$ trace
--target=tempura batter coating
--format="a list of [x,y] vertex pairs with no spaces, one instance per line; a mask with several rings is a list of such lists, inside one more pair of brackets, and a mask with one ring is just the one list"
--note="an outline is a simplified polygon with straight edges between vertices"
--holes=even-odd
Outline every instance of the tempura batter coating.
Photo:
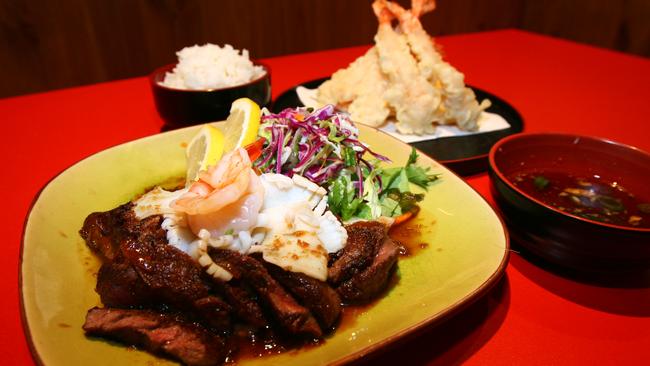
[[[317,97],[321,104],[334,104],[351,114],[352,120],[376,127],[380,126],[390,118],[395,118],[398,131],[402,133],[420,135],[434,132],[436,124],[455,124],[461,129],[471,131],[478,130],[478,116],[491,104],[488,100],[478,103],[473,91],[465,86],[463,74],[443,60],[432,39],[423,28],[418,18],[423,14],[435,9],[435,0],[412,0],[412,9],[406,10],[396,3],[385,0],[376,0],[372,5],[379,22],[379,27],[375,39],[375,46],[345,69],[340,70],[333,74],[331,79],[319,87]],[[394,29],[391,23],[396,19],[400,25]]]

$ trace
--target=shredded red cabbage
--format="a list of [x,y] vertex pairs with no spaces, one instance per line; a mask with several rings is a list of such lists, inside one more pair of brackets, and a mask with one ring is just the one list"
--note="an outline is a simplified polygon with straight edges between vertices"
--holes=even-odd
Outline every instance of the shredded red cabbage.
[[[363,197],[363,184],[365,179],[376,168],[362,156],[367,153],[382,161],[390,161],[388,158],[374,152],[367,146],[358,140],[358,130],[350,120],[347,114],[336,111],[331,104],[316,110],[303,107],[292,109],[286,109],[276,114],[268,114],[261,117],[260,136],[265,139],[261,155],[254,164],[263,173],[271,172],[291,176],[299,174],[319,185],[324,186],[344,171],[348,173],[358,188],[358,196]],[[376,180],[381,188],[381,181],[378,174],[374,174]]]

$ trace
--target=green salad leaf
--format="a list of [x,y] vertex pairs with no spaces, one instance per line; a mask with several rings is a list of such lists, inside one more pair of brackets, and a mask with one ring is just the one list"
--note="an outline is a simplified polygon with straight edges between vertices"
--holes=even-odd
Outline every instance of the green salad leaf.
[[[426,168],[417,165],[418,154],[415,149],[411,151],[403,167],[385,168],[381,165],[391,160],[375,152],[359,140],[359,131],[346,113],[341,113],[331,104],[315,110],[303,107],[285,109],[277,113],[264,112],[261,118],[258,136],[263,140],[261,152],[253,163],[258,172],[280,174],[290,177],[300,175],[327,190],[330,210],[342,220],[347,221],[354,218],[369,219],[376,219],[381,216],[395,217],[415,209],[422,196],[411,192],[411,187],[418,186],[425,190],[439,177]],[[368,161],[373,158],[377,161]]]
[[[401,167],[384,168],[380,167],[367,174],[363,184],[363,198],[359,199],[358,192],[360,192],[357,184],[353,183],[353,177],[347,174],[340,175],[329,184],[328,203],[332,212],[344,221],[354,218],[367,219],[375,219],[381,216],[396,217],[417,208],[417,203],[423,199],[424,195],[411,192],[411,183],[426,190],[430,186],[439,179],[439,175],[432,173],[429,167],[423,167],[416,165],[418,157],[417,151],[413,148],[405,166]],[[378,182],[377,175],[381,179],[381,187]],[[344,150],[343,155],[347,155]],[[374,163],[379,166],[378,162]]]
[[346,174],[342,174],[332,181],[329,187],[328,198],[328,204],[331,211],[340,217],[344,221],[351,219],[359,209],[363,199],[357,198],[357,191],[353,185],[350,176]]

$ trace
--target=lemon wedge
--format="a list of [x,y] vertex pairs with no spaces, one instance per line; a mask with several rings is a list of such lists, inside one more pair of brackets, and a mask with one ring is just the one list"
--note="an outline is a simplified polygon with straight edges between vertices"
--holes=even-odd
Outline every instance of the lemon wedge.
[[217,127],[207,124],[202,127],[189,143],[186,149],[187,166],[186,181],[188,186],[198,179],[199,172],[206,170],[217,163],[225,152],[229,152],[237,148],[246,146],[256,141],[260,122],[261,111],[259,106],[249,98],[241,98],[234,101],[231,106],[230,114],[225,122]]
[[241,98],[234,101],[231,106],[230,114],[224,124],[220,126],[224,133],[224,152],[228,152],[240,147],[246,146],[256,141],[259,127],[261,114],[260,107],[255,102],[248,98]]
[[214,165],[220,160],[224,150],[224,134],[217,128],[210,125],[204,125],[192,139],[186,149],[187,171],[186,178],[187,186],[198,179],[199,172],[207,170],[210,166]]

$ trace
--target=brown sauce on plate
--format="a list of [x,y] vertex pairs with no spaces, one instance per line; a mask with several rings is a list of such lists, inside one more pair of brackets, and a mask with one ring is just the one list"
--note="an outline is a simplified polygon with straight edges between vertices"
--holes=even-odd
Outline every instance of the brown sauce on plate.
[[[390,238],[400,246],[400,257],[409,257],[417,255],[421,251],[429,248],[430,244],[425,241],[423,234],[432,232],[432,228],[436,225],[435,221],[424,223],[416,217],[402,224],[394,226],[390,229],[389,234]],[[439,251],[442,249],[438,248],[435,250]]]
[[576,176],[564,173],[551,171],[539,171],[535,172],[517,173],[508,177],[515,185],[530,196],[555,208],[573,215],[595,221],[616,225],[637,228],[650,228],[650,197],[639,196],[637,192],[630,192],[618,183],[602,179],[599,175],[588,176]]
[[234,352],[227,357],[225,364],[233,364],[242,363],[246,360],[272,355],[284,353],[298,353],[306,351],[323,343],[325,339],[299,339],[283,336],[264,330],[253,332],[243,329],[235,331],[234,335],[230,340],[232,347],[230,347]]

